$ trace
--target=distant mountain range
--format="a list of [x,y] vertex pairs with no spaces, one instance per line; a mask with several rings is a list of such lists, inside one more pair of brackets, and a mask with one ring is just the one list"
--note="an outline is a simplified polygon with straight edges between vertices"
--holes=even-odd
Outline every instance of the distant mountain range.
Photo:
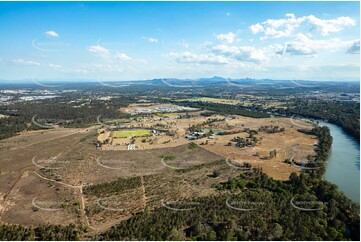
[[215,76],[210,78],[188,79],[184,79],[168,78],[145,80],[123,81],[101,81],[103,82],[81,80],[77,81],[40,81],[34,82],[30,80],[10,81],[0,80],[0,85],[5,85],[7,86],[19,84],[36,84],[40,83],[45,84],[64,84],[68,85],[81,84],[86,84],[93,85],[98,83],[111,86],[139,85],[154,86],[190,87],[204,87],[227,86],[242,87],[263,86],[276,87],[280,89],[284,88],[285,89],[300,87],[309,87],[311,88],[337,86],[345,85],[350,86],[359,86],[359,82],[319,81],[291,80],[256,79],[247,78],[239,79],[232,79]]
[[222,86],[249,87],[250,86],[274,86],[280,88],[310,87],[333,86],[338,86],[342,84],[350,85],[351,84],[360,84],[356,82],[315,81],[293,80],[284,80],[262,79],[253,79],[249,78],[239,79],[232,79],[215,76],[210,78],[190,79],[182,79],[170,78],[156,79],[140,81],[132,81],[122,82],[123,84],[134,85],[142,85],[163,86],[165,85],[177,87],[199,87]]

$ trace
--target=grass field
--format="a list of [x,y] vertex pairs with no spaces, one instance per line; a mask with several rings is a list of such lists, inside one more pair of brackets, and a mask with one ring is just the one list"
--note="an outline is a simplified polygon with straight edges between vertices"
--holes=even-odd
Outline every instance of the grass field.
[[118,138],[136,137],[142,137],[147,136],[151,133],[150,132],[149,130],[137,129],[139,130],[130,130],[118,131],[114,132],[114,133],[113,137]]

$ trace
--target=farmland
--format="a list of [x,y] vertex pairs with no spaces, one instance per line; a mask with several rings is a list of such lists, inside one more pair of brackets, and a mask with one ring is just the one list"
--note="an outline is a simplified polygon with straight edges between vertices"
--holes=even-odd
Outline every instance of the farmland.
[[[35,129],[32,124],[27,124],[28,129],[24,130],[9,138],[0,141],[0,221],[5,224],[20,224],[24,226],[43,226],[47,224],[76,228],[82,239],[91,240],[100,235],[106,237],[113,226],[125,225],[142,215],[164,213],[164,209],[176,211],[195,210],[195,220],[202,206],[198,206],[199,200],[209,205],[214,200],[223,204],[223,199],[238,194],[253,194],[253,190],[261,186],[263,191],[259,193],[271,200],[283,193],[283,209],[289,210],[285,204],[291,195],[298,196],[297,190],[292,190],[290,183],[314,173],[301,172],[302,167],[310,165],[319,157],[320,151],[328,142],[320,143],[320,138],[314,131],[316,123],[295,118],[263,113],[250,109],[256,105],[264,106],[283,105],[275,100],[260,100],[252,101],[253,95],[240,95],[238,103],[226,98],[170,98],[168,103],[159,99],[155,100],[145,96],[127,106],[113,106],[107,115],[100,116],[94,113],[91,122],[84,125],[64,128],[64,123],[40,118],[38,122],[54,124],[51,128]],[[202,106],[189,110],[186,102],[179,106],[174,104],[175,100],[196,100],[203,103],[215,103],[215,106]],[[186,233],[193,228],[191,223],[176,228],[188,238],[195,238]],[[137,234],[130,238],[153,238],[152,231],[141,236]],[[249,110],[238,112],[246,101],[250,103]],[[316,190],[320,180],[307,180]],[[158,238],[171,239],[168,231]],[[217,221],[208,225],[215,226],[223,221]],[[133,228],[129,235],[138,230]],[[112,237],[120,231],[113,231]],[[323,151],[323,160],[327,152]]]

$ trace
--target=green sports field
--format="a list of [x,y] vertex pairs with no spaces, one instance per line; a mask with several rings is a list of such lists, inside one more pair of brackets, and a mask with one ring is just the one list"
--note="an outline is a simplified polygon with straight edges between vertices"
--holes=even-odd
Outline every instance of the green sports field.
[[138,130],[128,130],[118,131],[114,132],[114,137],[117,138],[137,137],[142,137],[147,136],[151,133],[150,132],[149,130],[140,129]]

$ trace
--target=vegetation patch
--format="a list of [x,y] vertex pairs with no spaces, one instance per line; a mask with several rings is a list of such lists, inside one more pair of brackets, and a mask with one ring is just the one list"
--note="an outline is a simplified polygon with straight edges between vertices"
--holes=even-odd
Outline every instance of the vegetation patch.
[[136,130],[129,130],[115,131],[113,135],[116,138],[120,138],[137,137],[145,137],[150,135],[150,131],[148,130],[138,129]]

